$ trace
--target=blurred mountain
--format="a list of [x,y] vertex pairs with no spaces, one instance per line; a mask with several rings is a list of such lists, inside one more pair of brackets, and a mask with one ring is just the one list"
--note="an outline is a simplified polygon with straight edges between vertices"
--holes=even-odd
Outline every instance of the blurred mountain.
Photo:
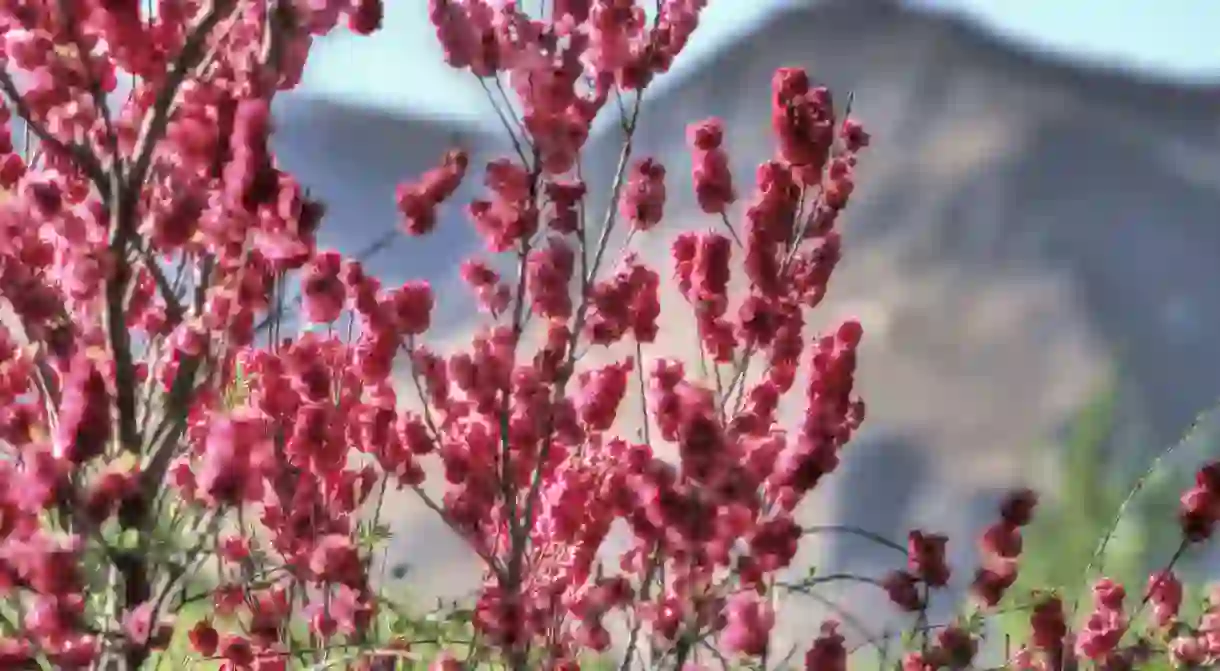
[[[1145,458],[1173,440],[1220,392],[1220,87],[1189,87],[1053,60],[1011,45],[965,21],[884,2],[841,1],[812,4],[777,16],[656,99],[647,99],[636,147],[670,166],[666,230],[637,237],[633,248],[667,268],[668,239],[678,230],[718,225],[693,208],[684,137],[685,124],[713,115],[724,118],[740,192],[748,197],[755,165],[771,153],[768,112],[770,75],[778,66],[802,66],[835,91],[840,105],[854,92],[854,111],[873,133],[874,145],[862,158],[856,196],[844,222],[847,252],[817,324],[856,314],[866,326],[866,347],[861,356],[861,390],[870,402],[869,429],[849,450],[843,470],[809,518],[842,521],[895,534],[914,523],[953,532],[959,580],[969,580],[972,545],[966,534],[988,519],[999,489],[1021,481],[1047,488],[1057,476],[1038,455],[1113,372],[1119,382],[1128,447]],[[481,158],[506,150],[503,141],[456,124],[402,119],[298,97],[284,106],[278,143],[284,160],[332,205],[326,243],[352,253],[394,224],[393,184],[432,165],[457,131]],[[447,283],[476,241],[456,206],[432,239],[405,242],[376,258],[373,268],[398,280],[416,275]],[[586,174],[595,193],[609,181],[621,139],[611,123],[591,144]],[[691,355],[690,319],[667,309],[664,336],[650,354]],[[431,558],[435,535],[430,529],[403,540],[410,561],[450,572],[455,554]],[[827,543],[825,561],[847,563],[842,546]],[[458,305],[465,293],[445,291],[441,305]]]

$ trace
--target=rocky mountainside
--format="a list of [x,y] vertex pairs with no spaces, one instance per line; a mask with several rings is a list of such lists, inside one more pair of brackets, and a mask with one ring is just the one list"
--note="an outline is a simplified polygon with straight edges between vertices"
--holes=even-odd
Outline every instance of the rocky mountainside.
[[[1112,372],[1122,385],[1124,426],[1132,449],[1146,456],[1175,439],[1194,416],[1220,395],[1220,88],[1178,86],[1057,62],[1015,48],[955,18],[905,9],[892,2],[825,2],[777,16],[747,39],[727,47],[686,80],[647,103],[636,146],[670,166],[667,231],[636,238],[632,246],[662,264],[673,231],[715,225],[693,211],[684,141],[684,125],[712,114],[725,118],[739,189],[748,195],[754,165],[769,154],[768,101],[770,74],[777,66],[801,65],[840,94],[854,92],[856,112],[873,133],[874,145],[863,158],[856,197],[846,219],[847,251],[819,324],[852,313],[867,327],[860,388],[870,403],[869,429],[850,449],[841,472],[809,513],[809,520],[840,520],[893,536],[915,523],[954,533],[960,580],[968,580],[971,545],[965,534],[986,519],[1000,488],[1025,480],[1045,486],[1054,476],[1037,456]],[[418,122],[300,98],[284,106],[279,139],[282,156],[333,207],[327,243],[355,252],[394,224],[393,184],[431,165],[457,129],[438,122]],[[456,207],[436,237],[400,243],[372,264],[392,279],[423,275],[446,287],[475,241]],[[402,554],[440,592],[453,593],[465,584],[461,547],[438,541],[445,533],[402,503]],[[619,143],[612,126],[593,143],[587,174],[595,191],[609,180]],[[674,309],[652,354],[691,356],[689,320]],[[863,549],[827,542],[807,557],[826,566],[866,560]],[[482,158],[505,149],[497,138],[468,131],[462,140]],[[454,316],[466,305],[463,293],[445,290],[440,300]],[[456,337],[470,327],[452,318],[446,322]]]

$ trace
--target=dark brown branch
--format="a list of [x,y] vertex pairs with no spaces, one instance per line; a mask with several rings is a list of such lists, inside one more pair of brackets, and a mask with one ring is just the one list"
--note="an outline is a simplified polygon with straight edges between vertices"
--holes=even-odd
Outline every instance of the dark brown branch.
[[188,74],[206,55],[204,47],[210,34],[235,4],[235,0],[215,0],[187,37],[181,50],[168,70],[166,79],[142,128],[136,151],[136,162],[130,174],[123,180],[120,173],[112,170],[110,175],[114,192],[111,204],[111,229],[110,252],[117,262],[114,275],[107,284],[106,294],[108,335],[115,362],[116,402],[118,408],[120,449],[139,454],[141,442],[137,423],[135,381],[130,339],[125,322],[125,300],[132,273],[128,250],[137,232],[138,207],[144,181],[157,145],[164,135],[170,119],[172,103]]

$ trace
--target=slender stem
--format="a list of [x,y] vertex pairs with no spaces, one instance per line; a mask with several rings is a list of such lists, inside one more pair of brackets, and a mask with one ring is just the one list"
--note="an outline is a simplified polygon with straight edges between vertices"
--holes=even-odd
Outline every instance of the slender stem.
[[[438,504],[423,488],[413,484],[412,489],[423,502],[460,536],[467,537],[464,533],[443,507]],[[473,549],[494,573],[503,573],[500,562],[475,544],[471,543]]]
[[[651,446],[651,441],[646,391],[646,385],[643,372],[644,367],[642,345],[637,339],[636,344],[636,372],[640,401],[643,440],[645,445]],[[639,634],[643,621],[637,614],[632,625],[629,635],[628,644],[618,671],[627,671],[632,657],[637,647]],[[661,559],[657,556],[660,549],[655,549],[650,555],[640,589],[641,593],[641,601],[648,601],[651,584]]]
[[640,396],[640,404],[642,428],[642,435],[644,444],[651,447],[650,427],[650,421],[647,402],[647,391],[644,373],[644,364],[642,344],[637,340],[635,344],[636,354],[636,373],[638,389]]
[[529,165],[526,152],[523,145],[528,142],[528,138],[519,138],[507,116],[496,101],[495,97],[484,79],[476,75],[476,77],[492,105],[495,112],[505,130],[509,135],[512,144],[515,151],[523,165]]
[[[504,570],[497,558],[479,545],[465,533],[449,515],[445,509],[434,501],[421,486],[413,485],[412,489],[428,508],[438,515],[442,521],[461,537],[465,539],[492,572],[499,576],[503,576]],[[421,404],[424,422],[434,441],[439,445],[441,441],[441,434],[433,418],[431,407],[427,399],[422,381],[414,359],[416,346],[413,337],[405,346],[407,350],[409,367],[411,378]]]
[[[1189,443],[1206,423],[1210,422],[1213,416],[1220,413],[1220,405],[1213,405],[1212,407],[1196,416],[1180,439],[1162,450],[1139,477],[1121,502],[1103,536],[1096,546],[1084,573],[1086,579],[1095,571],[1103,570],[1107,548],[1135,498],[1161,467],[1179,448]],[[1079,592],[1073,602],[1071,613],[1072,619],[1077,615],[1080,603]]]
[[[370,243],[355,253],[352,258],[360,262],[366,262],[379,253],[389,248],[399,237],[398,229],[391,229],[384,232]],[[292,316],[295,310],[299,309],[303,301],[303,296],[298,293],[292,301],[291,306],[282,306],[275,313],[266,315],[254,327],[255,335],[268,330],[274,325],[278,328],[286,318]]]
[[[632,150],[635,125],[638,121],[643,95],[642,90],[637,97],[629,128],[617,165],[611,191],[611,196],[592,263],[582,281],[582,286],[586,287],[576,314],[569,340],[567,360],[554,387],[553,398],[556,402],[563,397],[567,384],[573,372],[576,345],[592,303],[588,291],[595,279],[608,245],[608,241],[617,221],[618,203]],[[550,432],[554,417],[549,417],[548,430],[543,434],[548,438],[540,451],[538,462],[539,466],[535,471],[526,499],[524,516],[526,520],[532,519],[533,510],[539,495],[543,471],[540,465],[546,463],[551,447]]]
[[[627,671],[638,644],[639,634],[644,620],[637,614],[634,619],[629,635],[628,644],[621,663],[618,671]],[[648,565],[641,583],[641,601],[647,601],[649,597],[650,587],[660,564],[663,560],[658,557],[659,550],[654,550],[649,559]]]
[[496,88],[508,109],[507,115],[519,132],[527,147],[530,146],[529,134],[528,129],[524,126],[505,89],[502,81],[498,75],[494,79]]
[[724,226],[736,244],[739,249],[744,249],[744,245],[742,241],[729,219],[727,212],[721,212],[721,220]]
[[1160,573],[1157,576],[1155,581],[1148,588],[1144,596],[1136,610],[1131,614],[1128,620],[1128,629],[1136,621],[1153,597],[1155,592],[1163,583],[1176,564],[1184,555],[1189,546],[1189,540],[1183,539],[1179,544],[1174,553]]
[[837,573],[809,578],[796,583],[778,582],[774,585],[794,593],[807,593],[813,586],[834,582],[854,582],[872,585],[885,589],[880,581],[874,578],[848,573]]
[[837,533],[857,536],[871,541],[882,546],[896,551],[906,556],[908,552],[907,548],[876,533],[857,527],[849,525],[815,525],[802,528],[803,534],[812,535],[822,533]]

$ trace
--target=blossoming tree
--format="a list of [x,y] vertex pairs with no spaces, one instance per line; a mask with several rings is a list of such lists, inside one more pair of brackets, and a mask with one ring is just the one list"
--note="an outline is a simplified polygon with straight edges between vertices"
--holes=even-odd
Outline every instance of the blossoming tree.
[[[690,669],[728,654],[753,668],[786,668],[791,660],[770,650],[776,591],[806,589],[833,576],[783,583],[805,533],[794,517],[798,505],[833,469],[865,413],[852,384],[862,325],[848,320],[826,335],[807,333],[804,315],[822,302],[843,247],[837,223],[853,192],[855,163],[870,136],[800,69],[780,68],[771,83],[775,158],[761,164],[742,213],[718,120],[698,121],[689,134],[694,189],[709,230],[677,236],[672,274],[697,324],[702,358],[724,376],[710,387],[664,356],[644,370],[644,352],[657,337],[662,275],[630,253],[617,259],[607,246],[615,230],[646,231],[664,220],[666,168],[631,144],[645,88],[672,65],[695,29],[705,0],[659,0],[651,16],[630,0],[553,0],[539,20],[511,1],[431,0],[428,10],[449,64],[511,93],[516,104],[496,106],[515,152],[485,166],[488,195],[465,208],[490,253],[516,260],[516,273],[502,277],[487,260],[470,259],[461,270],[491,322],[465,350],[444,358],[426,346],[435,297],[425,281],[387,288],[354,260],[315,245],[326,210],[276,161],[269,146],[272,98],[299,83],[312,41],[343,23],[360,35],[379,29],[382,0],[11,0],[0,4],[0,89],[6,100],[0,146],[0,293],[7,311],[0,339],[0,665],[4,668],[139,668],[163,658],[178,623],[189,629],[190,664],[208,660],[230,669],[389,668],[415,660],[423,628],[380,590],[372,558],[384,543],[382,501],[391,487],[417,495],[483,561],[484,577],[465,641],[430,633],[442,670],[493,662],[512,668],[577,669],[585,652],[612,650],[611,617],[628,624],[616,648],[621,667]],[[907,566],[873,582],[925,626],[911,668],[963,666],[976,654],[978,632],[959,622],[930,637],[924,614],[930,591],[949,583],[944,536],[913,530],[902,552]],[[986,561],[973,582],[980,603],[993,608],[1011,584],[1035,497],[1018,491],[983,537]],[[396,194],[404,233],[425,236],[471,167],[456,149]],[[605,217],[591,217],[576,165],[598,115],[618,115],[626,134]],[[1126,629],[1120,587],[1104,584],[1079,644],[1082,656],[1108,660]],[[1062,660],[1068,635],[1061,605],[1049,599],[1035,609],[1035,637],[1019,658],[1028,666]],[[1202,478],[1183,509],[1189,540],[1206,538],[1219,510],[1216,478]],[[806,669],[842,669],[848,653],[837,623],[826,623],[803,657]],[[1166,572],[1149,592],[1162,622],[1173,619],[1176,580]],[[636,355],[601,367],[582,365],[580,351],[627,343]],[[779,400],[799,393],[805,418],[794,428],[777,423]],[[644,415],[641,440],[615,435],[616,418],[628,412]],[[618,557],[603,546],[616,521],[630,529],[631,547]],[[733,259],[741,258],[747,292],[729,297]],[[295,294],[309,330],[285,333]],[[208,604],[207,618],[180,624],[174,618],[199,601]],[[631,384],[646,392],[642,408],[622,407]],[[425,482],[429,459],[443,468],[444,483]],[[1206,650],[1192,638],[1178,647],[1200,659]],[[530,328],[543,336],[535,349],[524,344]],[[662,445],[676,447],[677,460],[662,459]]]

